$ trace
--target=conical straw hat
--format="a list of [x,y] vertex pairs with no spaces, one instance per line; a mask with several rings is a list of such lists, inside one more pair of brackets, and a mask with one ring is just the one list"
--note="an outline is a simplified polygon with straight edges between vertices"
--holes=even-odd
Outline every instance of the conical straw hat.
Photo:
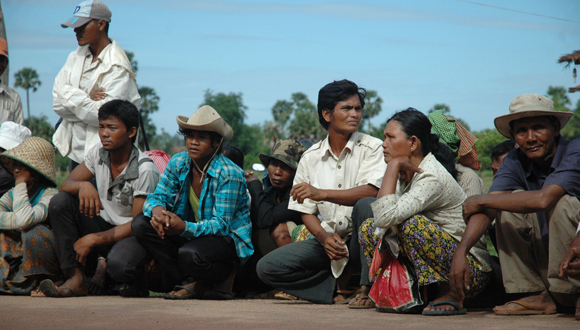
[[12,174],[15,160],[22,163],[41,174],[50,181],[52,185],[56,186],[55,155],[55,150],[52,144],[43,138],[37,137],[30,137],[16,147],[1,154],[0,155],[0,160],[6,169]]

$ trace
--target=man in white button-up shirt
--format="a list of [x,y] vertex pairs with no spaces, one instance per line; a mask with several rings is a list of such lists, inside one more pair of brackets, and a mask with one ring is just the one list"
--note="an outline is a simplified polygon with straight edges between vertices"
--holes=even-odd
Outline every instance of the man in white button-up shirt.
[[105,4],[99,1],[87,0],[77,6],[72,17],[60,26],[65,27],[73,27],[79,45],[78,49],[70,54],[64,66],[56,77],[53,89],[53,110],[63,119],[53,137],[53,142],[63,156],[70,158],[74,167],[83,161],[86,154],[93,146],[99,143],[98,128],[98,109],[104,104],[114,99],[130,100],[139,110],[140,106],[140,98],[131,65],[123,49],[112,39],[108,37],[109,24],[111,20],[111,12]]
[[[376,196],[386,169],[383,159],[382,141],[362,133],[358,132],[364,105],[365,90],[348,80],[340,80],[328,84],[319,91],[318,106],[319,121],[328,132],[328,137],[317,143],[305,152],[298,167],[291,193],[292,197],[288,208],[301,212],[304,223],[315,238],[287,245],[270,253],[259,262],[257,271],[261,279],[268,284],[303,299],[318,303],[332,303],[336,280],[341,274],[349,260],[356,265],[360,264],[360,249],[357,238],[350,238],[352,227],[352,207],[360,198]],[[347,250],[347,240],[351,240]],[[352,252],[349,257],[349,248]]]

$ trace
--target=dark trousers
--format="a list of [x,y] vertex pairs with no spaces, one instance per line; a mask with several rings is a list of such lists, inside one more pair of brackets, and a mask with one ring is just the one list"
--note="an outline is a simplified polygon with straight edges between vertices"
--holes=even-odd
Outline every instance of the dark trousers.
[[370,286],[372,284],[369,280],[369,267],[360,245],[359,239],[359,227],[368,219],[374,217],[370,204],[376,200],[376,198],[370,197],[366,197],[361,199],[354,205],[352,213],[352,234],[349,246],[350,260],[348,261],[354,265],[360,265],[361,270],[360,285]]
[[306,300],[316,303],[327,304],[332,304],[334,291],[336,284],[336,280],[332,274],[330,266],[330,259],[327,255],[322,244],[316,239],[308,239],[303,241],[297,242],[283,246],[274,250],[265,256],[258,262],[256,271],[261,280],[267,284],[273,287],[300,298]]
[[[98,216],[91,218],[80,213],[79,208],[79,201],[77,197],[65,192],[60,192],[51,199],[49,206],[49,212],[51,220],[51,225],[55,236],[57,248],[57,255],[59,259],[61,269],[77,267],[81,267],[81,265],[76,259],[76,253],[74,250],[74,245],[77,240],[88,234],[106,231],[115,227]],[[87,264],[92,264],[96,265],[96,258],[100,256],[105,257],[109,254],[110,246],[101,246],[94,249],[89,255],[87,259]]]
[[164,287],[168,287],[185,282],[204,281],[212,283],[222,282],[227,279],[239,260],[236,253],[235,245],[232,238],[228,236],[205,236],[189,239],[178,236],[168,236],[162,240],[150,223],[150,219],[141,214],[133,219],[132,228],[136,239],[143,248],[160,266],[163,273]]

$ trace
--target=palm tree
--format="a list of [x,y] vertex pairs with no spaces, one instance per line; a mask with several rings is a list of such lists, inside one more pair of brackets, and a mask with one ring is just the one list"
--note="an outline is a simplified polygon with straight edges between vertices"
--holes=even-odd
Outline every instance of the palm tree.
[[15,73],[15,86],[16,88],[20,87],[26,90],[27,111],[28,117],[28,121],[30,121],[29,94],[29,91],[31,88],[34,93],[41,84],[41,82],[38,78],[38,74],[34,69],[26,67]]

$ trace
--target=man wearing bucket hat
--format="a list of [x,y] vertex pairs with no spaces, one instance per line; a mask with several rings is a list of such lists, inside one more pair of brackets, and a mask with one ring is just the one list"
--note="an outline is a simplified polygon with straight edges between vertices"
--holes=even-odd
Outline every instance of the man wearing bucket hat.
[[[0,126],[0,153],[14,148],[31,136],[30,130],[26,127],[20,124],[15,123],[11,121],[5,121]],[[10,173],[2,166],[0,166],[0,197],[14,186],[15,182],[14,176]]]
[[135,218],[131,227],[138,241],[161,268],[163,273],[165,291],[171,291],[163,296],[168,299],[229,299],[233,297],[231,286],[237,265],[245,262],[253,253],[248,193],[243,170],[220,153],[221,144],[232,139],[233,130],[212,106],[204,105],[190,117],[177,116],[177,122],[187,150],[172,157],[154,193],[148,196],[143,208],[143,214]]
[[52,232],[45,224],[48,217],[48,206],[51,199],[56,193],[55,152],[51,143],[39,137],[30,137],[14,148],[0,154],[0,160],[5,168],[14,175],[16,184],[9,193],[4,194],[0,199],[0,244],[2,252],[0,256],[0,292],[14,294],[29,294],[44,278],[57,278],[60,274],[56,252],[56,245],[55,238]]
[[[21,98],[17,92],[2,82],[0,82],[0,123],[7,121],[13,121],[19,124],[23,124],[23,112]],[[9,62],[7,42],[5,38],[0,38],[0,76],[2,75],[8,66]]]
[[53,142],[62,155],[71,159],[73,168],[83,161],[87,151],[99,142],[98,128],[99,124],[98,115],[98,109],[105,103],[114,99],[120,99],[130,101],[139,109],[140,105],[140,98],[136,83],[135,74],[132,70],[131,64],[122,48],[112,39],[107,36],[112,13],[105,4],[99,1],[87,0],[78,5],[75,9],[72,17],[60,25],[64,28],[73,27],[79,45],[78,49],[70,54],[64,66],[55,79],[53,90],[53,109],[63,119],[53,136]]
[[494,122],[497,129],[505,137],[515,139],[519,147],[508,153],[498,171],[488,195],[473,196],[467,199],[463,207],[464,218],[469,224],[454,258],[450,281],[456,292],[462,292],[464,276],[468,275],[465,265],[465,253],[479,239],[493,219],[497,219],[496,230],[499,255],[506,292],[526,294],[524,298],[493,308],[497,315],[553,314],[557,311],[556,304],[576,306],[576,318],[580,320],[580,300],[577,301],[580,288],[580,239],[578,223],[580,216],[580,167],[580,140],[566,141],[559,133],[573,114],[569,112],[554,111],[553,101],[544,96],[533,94],[524,94],[516,97],[509,106],[510,114],[497,117]]
[[278,247],[288,244],[292,242],[291,233],[296,226],[302,224],[301,215],[299,212],[287,209],[290,198],[290,191],[299,161],[306,148],[297,141],[293,140],[278,140],[269,155],[263,154],[259,155],[260,161],[266,166],[271,185],[263,190],[259,179],[253,175],[253,172],[246,172],[246,180],[251,197],[251,214],[253,224],[259,229],[269,229],[271,238]]

